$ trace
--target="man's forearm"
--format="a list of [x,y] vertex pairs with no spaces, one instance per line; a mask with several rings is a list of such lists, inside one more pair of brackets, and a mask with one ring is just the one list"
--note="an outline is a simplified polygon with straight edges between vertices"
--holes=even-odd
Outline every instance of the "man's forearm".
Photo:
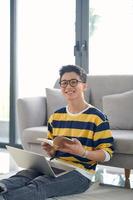
[[106,157],[105,152],[103,150],[99,150],[91,151],[85,150],[83,156],[84,157],[90,159],[88,160],[99,161],[104,161]]

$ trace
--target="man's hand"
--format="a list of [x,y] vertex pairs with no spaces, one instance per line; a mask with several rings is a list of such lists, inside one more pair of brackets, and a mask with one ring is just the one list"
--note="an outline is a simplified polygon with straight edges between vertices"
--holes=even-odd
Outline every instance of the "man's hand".
[[105,157],[105,154],[103,150],[101,149],[93,151],[86,151],[85,149],[78,139],[74,138],[72,140],[73,142],[71,144],[66,142],[65,144],[64,142],[64,145],[60,147],[58,147],[58,151],[59,150],[63,152],[65,152],[76,155],[83,157],[85,156],[87,158],[91,160],[98,161],[104,161]]
[[46,151],[48,155],[48,156],[53,157],[55,153],[55,151],[54,147],[49,144],[45,142],[41,142],[42,149]]
[[63,145],[59,146],[58,147],[56,150],[60,150],[60,151],[68,153],[73,154],[80,156],[82,156],[84,153],[85,149],[84,148],[78,139],[74,138],[73,138],[71,143],[66,141],[67,142],[63,142]]

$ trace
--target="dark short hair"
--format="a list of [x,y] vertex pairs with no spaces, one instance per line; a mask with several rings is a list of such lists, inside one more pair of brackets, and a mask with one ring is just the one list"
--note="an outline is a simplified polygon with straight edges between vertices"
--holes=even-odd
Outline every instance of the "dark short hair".
[[75,65],[64,65],[66,66],[62,66],[60,70],[59,69],[60,81],[61,79],[64,74],[64,73],[73,72],[74,72],[78,75],[79,75],[80,78],[83,83],[86,83],[87,81],[87,75],[84,69],[79,66]]

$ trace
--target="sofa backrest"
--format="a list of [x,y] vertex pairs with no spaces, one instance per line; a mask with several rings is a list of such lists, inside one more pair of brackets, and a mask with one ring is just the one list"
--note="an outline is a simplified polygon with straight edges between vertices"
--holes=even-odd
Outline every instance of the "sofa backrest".
[[[88,75],[87,83],[88,85],[88,94],[90,91],[90,100],[89,100],[91,104],[97,107],[102,110],[102,97],[108,95],[122,93],[131,90],[133,90],[133,75]],[[57,88],[59,88],[59,81],[57,80],[54,87]]]

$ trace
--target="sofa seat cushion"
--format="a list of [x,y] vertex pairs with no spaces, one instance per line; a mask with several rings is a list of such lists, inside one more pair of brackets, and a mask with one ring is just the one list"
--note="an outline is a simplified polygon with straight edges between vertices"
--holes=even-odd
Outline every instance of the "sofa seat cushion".
[[[112,134],[114,138],[115,153],[116,153],[133,154],[133,130],[112,130]],[[43,127],[36,127],[28,128],[24,129],[23,134],[23,138],[27,143],[31,143],[38,144],[41,142],[37,141],[37,138],[42,137],[46,138],[47,134],[47,127],[45,126],[41,126]]]
[[133,154],[133,130],[112,130],[112,134],[114,138],[114,141],[115,153],[132,154]]
[[46,138],[47,134],[47,126],[42,126],[40,127],[36,127],[28,128],[24,129],[23,134],[23,140],[27,142],[28,143],[38,143],[38,144],[41,142],[37,141],[37,138],[41,138],[39,137],[43,138],[42,137]]

